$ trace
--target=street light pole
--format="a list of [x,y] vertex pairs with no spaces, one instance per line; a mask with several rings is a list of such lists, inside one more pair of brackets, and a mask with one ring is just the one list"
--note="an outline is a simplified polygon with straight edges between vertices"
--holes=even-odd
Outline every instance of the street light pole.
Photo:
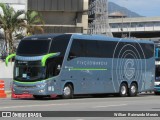
[[130,23],[129,28],[130,26],[129,33],[129,38],[131,38],[131,20]]

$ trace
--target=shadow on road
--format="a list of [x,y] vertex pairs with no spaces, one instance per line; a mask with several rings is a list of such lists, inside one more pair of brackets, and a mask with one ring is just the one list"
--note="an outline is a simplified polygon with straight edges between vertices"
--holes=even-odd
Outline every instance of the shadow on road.
[[[99,98],[109,98],[107,99],[112,98],[125,98],[123,97],[119,97],[118,94],[95,94],[93,95],[76,95],[75,94],[74,99],[81,99],[94,98],[92,99],[96,98],[94,99]],[[55,98],[53,98],[45,97],[40,99],[30,98],[12,98],[12,100],[34,100],[43,101],[58,100],[65,100],[63,99],[59,96]],[[155,96],[159,97],[160,95],[156,95],[152,92],[153,93],[140,93],[135,97],[132,98],[141,97],[146,97]]]

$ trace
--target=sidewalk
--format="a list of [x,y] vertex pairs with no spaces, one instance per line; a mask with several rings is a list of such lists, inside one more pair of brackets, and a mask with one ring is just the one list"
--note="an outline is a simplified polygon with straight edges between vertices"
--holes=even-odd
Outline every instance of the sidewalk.
[[11,91],[6,91],[7,97],[8,98],[12,97],[11,96]]

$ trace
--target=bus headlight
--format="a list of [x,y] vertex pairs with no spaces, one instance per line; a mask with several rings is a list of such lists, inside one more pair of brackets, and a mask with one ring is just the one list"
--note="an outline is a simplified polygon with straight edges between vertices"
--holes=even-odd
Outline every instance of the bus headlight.
[[45,92],[45,88],[44,90],[39,90],[39,93],[41,93]]
[[46,86],[46,83],[42,83],[44,84],[40,84],[36,85],[37,87],[41,88]]
[[17,87],[17,85],[15,84],[13,84],[13,87]]

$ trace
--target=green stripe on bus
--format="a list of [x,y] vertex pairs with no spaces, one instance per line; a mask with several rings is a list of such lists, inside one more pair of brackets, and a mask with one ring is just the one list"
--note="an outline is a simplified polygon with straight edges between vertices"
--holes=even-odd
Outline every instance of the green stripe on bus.
[[39,82],[43,82],[47,80],[52,80],[50,79],[44,79],[44,80],[33,82],[22,82],[15,80],[12,81],[23,84],[34,84]]
[[41,61],[42,66],[44,67],[47,59],[51,57],[57,56],[59,53],[49,53],[51,54],[44,55]]
[[13,81],[15,82],[25,84],[34,84],[38,82],[42,82],[43,81],[31,82],[21,82],[14,80]]
[[78,71],[86,70],[95,71],[104,71],[108,69],[96,68],[72,68],[69,70]]
[[16,54],[10,54],[10,56],[9,54],[5,60],[6,67],[7,65],[8,67],[8,63],[10,59],[16,56]]

